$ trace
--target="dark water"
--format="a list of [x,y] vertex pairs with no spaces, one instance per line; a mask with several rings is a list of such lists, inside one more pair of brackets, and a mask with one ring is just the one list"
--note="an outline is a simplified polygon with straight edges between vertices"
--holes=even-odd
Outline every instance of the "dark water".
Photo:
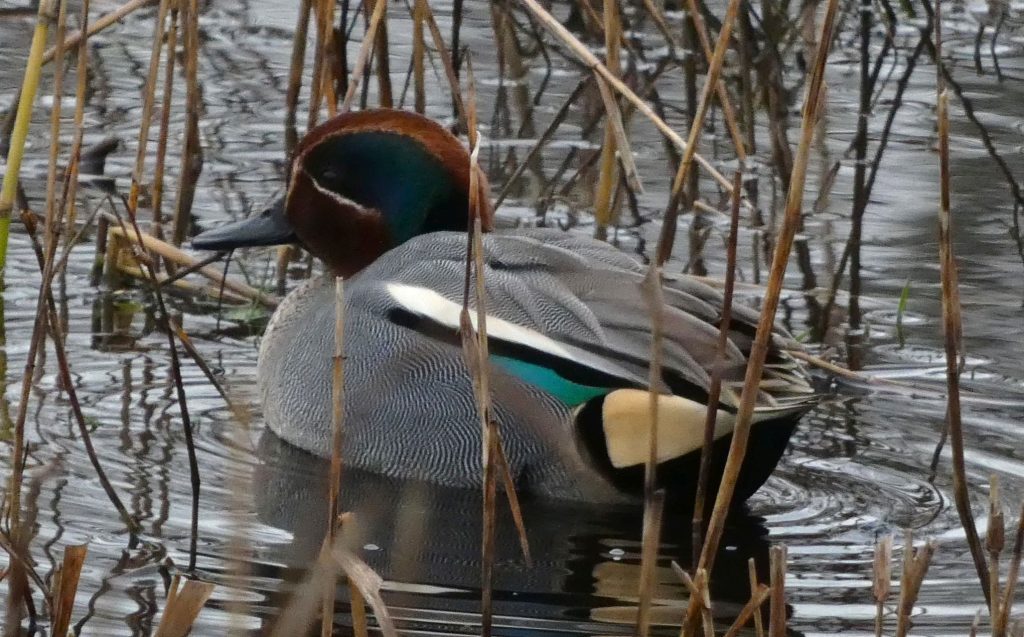
[[[872,631],[871,558],[876,538],[907,529],[941,543],[917,606],[916,634],[963,634],[983,602],[952,501],[948,450],[933,481],[928,481],[931,456],[945,419],[937,257],[934,67],[924,59],[906,91],[865,218],[862,252],[862,328],[850,332],[844,296],[821,345],[825,352],[858,361],[871,376],[900,378],[927,388],[911,397],[846,382],[803,423],[778,471],[728,528],[713,590],[723,630],[746,599],[747,558],[766,574],[768,546],[779,541],[789,546],[788,592],[794,630],[810,635]],[[75,380],[101,459],[143,530],[142,541],[131,546],[87,462],[49,351],[34,380],[27,427],[30,444],[24,501],[35,532],[32,547],[41,572],[48,573],[66,544],[88,542],[90,550],[74,616],[84,635],[145,634],[156,624],[169,568],[188,564],[190,490],[182,430],[163,336],[154,328],[153,305],[143,290],[90,284],[92,241],[76,248],[58,290]],[[263,434],[257,407],[240,424],[194,364],[183,368],[203,479],[197,566],[203,577],[219,584],[194,634],[263,628],[320,545],[326,467]],[[968,367],[965,375],[967,462],[975,512],[984,527],[989,476],[995,474],[1012,509],[1024,498],[1024,266],[1011,234],[1013,202],[1005,182],[954,98],[953,189]],[[201,14],[204,166],[193,211],[202,229],[262,205],[281,188],[285,88],[294,16],[292,2],[214,2]],[[502,527],[496,584],[500,634],[629,634],[636,601],[640,519],[634,510],[597,511],[527,502],[526,519],[536,564],[525,568],[510,529]],[[348,476],[347,508],[358,512],[361,554],[385,576],[385,598],[402,628],[427,633],[477,633],[480,523],[475,495],[392,485],[369,476]],[[826,289],[848,235],[854,161],[843,154],[854,135],[858,100],[852,13],[830,62],[828,107],[813,154],[808,203],[815,198],[827,168],[842,159],[833,188],[801,234],[817,285]],[[521,157],[577,82],[578,71],[559,59],[522,140],[515,133],[546,71],[540,59],[528,59],[524,81],[499,83],[488,6],[471,1],[463,36],[474,56],[493,183],[501,187],[509,157]],[[154,11],[145,9],[93,41],[92,91],[86,108],[87,144],[114,133],[126,141],[106,170],[126,190],[134,153]],[[1024,92],[1020,6],[1013,5],[997,51],[1006,80],[976,75],[972,62],[975,7],[953,6],[947,42],[955,57],[954,72],[1016,179],[1024,178],[1021,109]],[[177,299],[171,304],[237,403],[253,404],[257,338],[235,321],[254,312]],[[27,237],[15,226],[3,298],[7,369],[3,414],[4,474],[9,470],[10,428],[35,311],[38,275]],[[650,124],[636,119],[631,132],[646,190],[638,206],[656,219],[663,207],[670,178],[662,144]],[[670,520],[662,548],[655,620],[667,626],[679,620],[685,592],[668,567],[670,558],[687,563],[689,531]],[[27,18],[0,17],[0,107],[8,108],[20,79],[32,24]],[[45,176],[49,97],[41,98],[23,175],[30,198],[40,208]],[[540,167],[549,177],[571,148],[595,149],[600,135],[581,141],[582,110],[598,108],[593,100],[577,109],[544,154]],[[808,276],[791,266],[783,312],[794,333],[809,333],[815,294],[800,293]],[[916,35],[910,20],[897,30],[898,57],[870,124],[877,135]],[[544,185],[530,169],[500,213],[509,222],[534,219],[534,196]],[[581,233],[593,231],[580,188],[551,205],[548,222],[579,221]],[[411,48],[408,22],[399,15],[390,26],[395,84],[399,89]],[[645,253],[660,231],[656,220],[616,234],[624,249]],[[715,218],[702,256],[712,276],[722,273],[724,219]],[[253,284],[273,284],[273,259],[258,251],[241,260]],[[740,241],[743,280],[754,280],[753,232],[745,229]],[[439,118],[450,112],[442,79],[430,83],[429,108]],[[702,147],[731,168],[727,139],[707,136]],[[662,92],[669,105],[682,105],[681,73],[671,73]],[[672,270],[692,263],[685,217]],[[176,158],[183,118],[177,94],[170,157]],[[911,293],[901,329],[897,327],[897,299],[909,280]],[[770,204],[769,166],[758,162],[763,206]],[[651,50],[662,45],[652,28],[636,35]],[[436,8],[445,34],[450,15],[446,5]],[[169,162],[169,192],[177,176],[177,159]],[[759,155],[767,157],[766,134],[759,128]],[[668,120],[685,132],[683,117],[672,111]],[[93,7],[105,12],[116,5],[104,0]],[[506,108],[513,125],[500,126],[501,116]]]

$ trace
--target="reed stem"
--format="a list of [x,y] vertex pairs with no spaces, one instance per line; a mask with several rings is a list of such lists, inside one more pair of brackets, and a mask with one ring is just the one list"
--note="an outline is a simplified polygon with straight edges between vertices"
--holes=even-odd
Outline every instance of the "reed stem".
[[[15,118],[3,181],[0,187],[0,284],[2,284],[8,247],[10,223],[17,191],[19,175],[29,129],[35,96],[39,85],[49,24],[53,20],[54,0],[39,0],[36,24],[29,52]],[[20,461],[16,456],[21,450],[16,443],[14,465],[18,468]],[[17,503],[18,493],[12,489],[12,495]]]

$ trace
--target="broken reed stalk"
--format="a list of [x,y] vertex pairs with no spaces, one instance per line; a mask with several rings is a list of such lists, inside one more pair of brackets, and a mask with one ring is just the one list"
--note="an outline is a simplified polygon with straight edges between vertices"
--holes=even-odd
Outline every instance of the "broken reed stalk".
[[300,0],[297,21],[293,39],[289,70],[289,77],[285,99],[285,138],[286,164],[290,171],[291,161],[298,138],[296,130],[296,118],[304,65],[306,45],[312,0]]
[[343,114],[351,109],[353,101],[361,83],[364,79],[365,69],[382,21],[386,12],[387,1],[376,2],[366,30],[352,73],[347,91],[338,110]]
[[[177,2],[177,0],[161,0],[158,11],[155,18],[148,69],[142,92],[142,108],[136,156],[128,198],[129,214],[134,217],[137,211],[142,179],[144,174],[148,142],[157,81],[159,75],[161,54],[166,20],[171,2]],[[174,55],[172,50],[169,55]]]
[[[749,587],[752,593],[758,589],[759,585],[755,559],[752,557],[748,559],[748,577]],[[761,612],[756,612],[753,617],[756,637],[765,637],[764,629]]]
[[937,108],[940,179],[940,191],[938,213],[939,247],[944,343],[946,361],[947,403],[946,417],[952,457],[954,501],[978,577],[990,610],[993,603],[989,587],[990,577],[972,511],[968,489],[964,452],[964,439],[960,399],[960,358],[962,354],[962,321],[958,287],[958,277],[952,238],[950,195],[951,187],[949,140],[948,94],[942,70],[942,14],[941,3],[937,2],[935,6],[934,35],[937,72],[936,78],[938,97]]
[[[598,60],[588,47],[581,42],[573,35],[536,0],[519,0],[543,26],[567,47],[578,60],[601,78],[609,87],[622,96],[650,121],[654,124],[656,128],[680,150],[684,152],[687,144],[648,104]],[[726,191],[731,193],[731,183],[706,159],[698,153],[694,153],[694,158]]]
[[54,570],[52,588],[53,606],[51,613],[51,635],[63,637],[68,634],[74,602],[82,569],[87,553],[87,545],[70,545],[64,548],[62,563]]
[[151,232],[157,238],[163,238],[162,225],[163,221],[162,208],[163,204],[164,178],[168,141],[170,133],[169,128],[172,98],[173,94],[174,76],[177,42],[179,9],[176,3],[171,9],[166,34],[167,39],[166,48],[167,53],[161,99],[160,122],[157,151],[152,182],[152,201],[153,225]]
[[726,464],[698,565],[711,572],[726,518],[746,451],[759,384],[773,332],[775,316],[779,303],[786,267],[802,211],[803,193],[810,148],[823,96],[825,66],[834,26],[839,0],[829,0],[822,24],[821,37],[807,90],[803,112],[801,136],[793,169],[783,222],[778,234],[769,280],[754,341],[751,347],[741,398]]
[[[332,440],[330,469],[328,479],[328,527],[326,532],[324,550],[333,545],[338,531],[340,508],[339,500],[341,480],[344,414],[344,327],[345,323],[344,278],[339,276],[335,278],[335,329],[334,352],[332,363]],[[330,637],[333,631],[333,612],[336,586],[332,585],[323,588],[323,599],[321,633],[322,637]]]
[[[19,174],[30,124],[32,111],[39,84],[49,24],[53,17],[54,0],[40,0],[38,4],[37,19],[20,92],[3,181],[0,187],[0,282],[2,280],[6,262],[11,216],[16,198]],[[16,456],[14,464],[15,468],[19,467],[20,460]],[[22,448],[15,444],[15,454],[19,453]],[[14,491],[13,496],[17,498],[18,494]]]
[[[677,562],[673,561],[670,567],[683,582],[690,596],[690,610],[696,608],[699,615],[694,621],[700,621],[704,631],[705,636],[715,636],[707,571],[703,569],[697,569],[694,578],[690,576]],[[680,632],[681,637],[697,635],[697,624],[689,625],[685,619]]]
[[190,220],[190,215],[197,182],[202,169],[203,159],[202,148],[199,131],[199,117],[202,104],[198,79],[199,25],[199,0],[180,0],[182,9],[179,15],[181,20],[185,60],[184,67],[186,83],[186,94],[184,136],[179,173],[179,181],[170,241],[175,246],[180,246],[186,236]]
[[[609,116],[605,123],[604,139],[600,152],[599,175],[594,202],[595,230],[596,239],[603,240],[607,239],[607,229],[614,215],[613,201],[614,189],[618,181],[616,166],[616,136],[613,124]],[[606,55],[606,65],[615,76],[620,75],[620,42],[622,27],[617,0],[604,0],[604,28]]]
[[912,534],[908,531],[906,535],[906,540],[904,551],[903,570],[901,574],[900,593],[897,615],[896,637],[906,637],[911,627],[913,608],[918,598],[921,585],[927,573],[931,559],[937,546],[933,540],[929,540],[920,548],[915,551],[912,539]]
[[[143,235],[141,244],[131,230],[115,226],[110,228],[108,234],[112,237],[124,239],[134,247],[152,253],[182,269],[177,270],[173,277],[161,278],[159,284],[163,286],[173,279],[192,272],[199,274],[213,282],[219,288],[226,290],[240,298],[267,308],[275,308],[281,299],[263,292],[239,280],[224,276],[223,271],[199,260],[181,249],[151,235]],[[221,257],[215,254],[214,260]],[[143,274],[140,278],[146,278]]]
[[785,637],[786,633],[785,584],[788,551],[785,545],[778,544],[772,546],[770,550],[770,609],[768,633],[769,637]]
[[190,632],[195,621],[206,602],[212,594],[215,588],[214,584],[186,578],[184,585],[180,585],[181,579],[180,575],[175,575],[168,593],[163,615],[155,633],[153,637],[186,637]]
[[764,601],[770,596],[771,589],[763,584],[752,589],[751,597],[741,610],[733,623],[723,637],[738,637],[740,632],[753,616],[756,620],[760,615],[760,608]]
[[891,564],[893,540],[892,535],[887,535],[878,542],[875,547],[872,572],[873,576],[872,585],[872,592],[876,603],[875,636],[882,637],[885,605],[890,594],[891,584]]
[[[703,544],[703,532],[706,497],[709,487],[711,468],[711,459],[719,400],[721,393],[722,376],[731,321],[731,313],[735,282],[742,173],[736,170],[733,179],[733,189],[730,224],[727,246],[727,258],[722,307],[719,322],[719,336],[714,367],[712,371],[708,393],[708,407],[706,413],[704,431],[692,521],[692,549],[694,553],[694,564],[699,560],[699,553]],[[757,582],[755,574],[751,584],[752,588]]]
[[[657,264],[665,264],[671,255],[678,223],[680,198],[698,146],[705,119],[710,108],[713,95],[719,84],[719,77],[729,45],[732,30],[741,0],[729,0],[717,42],[708,69],[697,110],[691,123],[688,137],[679,166],[671,187],[668,208],[662,222],[662,226],[657,249]],[[730,184],[729,192],[735,192],[734,185]]]

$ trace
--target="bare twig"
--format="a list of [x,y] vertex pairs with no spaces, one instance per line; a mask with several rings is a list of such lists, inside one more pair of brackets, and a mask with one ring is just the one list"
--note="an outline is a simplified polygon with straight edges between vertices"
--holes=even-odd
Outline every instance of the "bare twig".
[[[727,248],[727,263],[722,307],[719,322],[719,334],[715,364],[712,371],[708,393],[708,403],[700,461],[692,522],[693,546],[695,562],[699,560],[699,556],[703,542],[703,530],[706,499],[709,489],[712,450],[721,388],[723,367],[725,362],[725,350],[729,337],[732,303],[734,293],[737,252],[739,214],[740,210],[739,194],[741,191],[742,175],[738,170],[734,175],[731,217]],[[756,576],[751,581],[752,588],[756,583]]]
[[774,321],[783,284],[783,279],[794,237],[800,221],[803,198],[803,192],[810,147],[823,94],[824,71],[838,6],[838,0],[830,0],[823,18],[820,41],[805,100],[800,143],[798,148],[783,221],[778,236],[768,285],[754,342],[751,347],[740,405],[736,417],[729,453],[698,566],[710,569],[714,560],[748,442],[752,417],[764,364],[774,328]]
[[944,342],[946,359],[947,401],[946,417],[952,455],[953,488],[956,507],[987,603],[991,610],[993,601],[989,587],[990,576],[974,519],[968,490],[964,452],[964,440],[960,399],[960,358],[962,354],[962,324],[957,271],[953,249],[950,201],[951,183],[949,141],[948,95],[942,71],[942,22],[941,3],[936,3],[934,36],[936,49],[938,105],[937,109],[940,175],[940,193],[938,213],[939,239],[939,255],[941,279]]

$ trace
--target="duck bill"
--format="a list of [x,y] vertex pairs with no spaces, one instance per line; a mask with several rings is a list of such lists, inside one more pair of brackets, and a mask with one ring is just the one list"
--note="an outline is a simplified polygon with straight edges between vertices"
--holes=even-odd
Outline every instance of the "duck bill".
[[195,249],[221,251],[247,247],[270,246],[297,242],[297,238],[285,215],[285,200],[281,197],[257,215],[203,232],[192,239],[191,245]]

